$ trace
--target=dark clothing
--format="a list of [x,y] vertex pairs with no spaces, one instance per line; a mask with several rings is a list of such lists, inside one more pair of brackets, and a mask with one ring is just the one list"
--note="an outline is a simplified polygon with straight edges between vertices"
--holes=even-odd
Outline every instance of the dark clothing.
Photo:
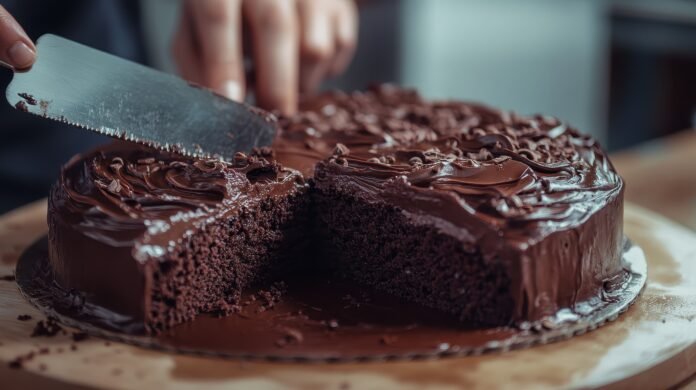
[[[107,138],[65,125],[42,119],[13,109],[4,100],[0,104],[0,199],[0,213],[34,200],[47,196],[50,187],[59,173],[60,167],[75,154],[107,141]],[[53,33],[102,50],[142,63],[145,59],[140,28],[139,6],[137,0],[81,0],[59,1],[31,0],[0,0],[1,4],[17,19],[33,40],[46,33]],[[0,89],[4,91],[12,76],[11,72],[0,68]]]

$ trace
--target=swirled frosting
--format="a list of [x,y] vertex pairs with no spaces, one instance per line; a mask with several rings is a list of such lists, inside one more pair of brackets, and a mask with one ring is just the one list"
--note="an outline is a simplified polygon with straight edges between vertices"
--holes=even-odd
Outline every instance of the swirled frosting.
[[271,160],[271,151],[266,149],[258,151],[248,156],[242,153],[237,154],[232,164],[213,159],[194,160],[171,154],[159,153],[153,154],[152,150],[119,142],[69,163],[64,170],[54,202],[74,219],[74,226],[93,238],[119,246],[141,246],[140,259],[145,262],[150,256],[165,253],[165,247],[178,238],[197,221],[212,218],[254,205],[259,199],[277,193],[286,193],[302,185],[303,179],[295,171],[284,168]]
[[535,236],[529,225],[538,231],[539,238],[558,229],[580,223],[603,205],[601,200],[622,190],[622,182],[596,141],[552,117],[542,116],[525,117],[481,105],[458,102],[430,102],[423,99],[414,91],[387,86],[374,87],[370,92],[349,94],[333,93],[313,101],[303,113],[291,118],[281,118],[282,136],[276,147],[279,157],[285,164],[310,173],[316,161],[328,157],[316,179],[321,182],[326,175],[337,176],[336,180],[351,181],[367,193],[382,192],[385,197],[389,188],[398,193],[399,189],[428,196],[441,196],[453,208],[447,212],[454,226],[462,227],[461,214],[476,215],[481,222],[497,228],[516,227],[524,231],[520,240]]

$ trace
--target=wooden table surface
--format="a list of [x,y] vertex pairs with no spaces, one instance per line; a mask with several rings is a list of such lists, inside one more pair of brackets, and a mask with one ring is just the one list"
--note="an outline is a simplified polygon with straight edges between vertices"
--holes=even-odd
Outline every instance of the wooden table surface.
[[696,231],[696,130],[686,130],[673,136],[650,142],[623,152],[617,153],[611,156],[613,163],[626,182],[625,200],[656,212]]
[[[612,161],[626,182],[626,200],[656,212],[695,231],[696,228],[696,129],[690,129],[669,137],[652,141],[630,149],[611,155]],[[683,390],[696,390],[696,378],[692,378],[684,385]]]

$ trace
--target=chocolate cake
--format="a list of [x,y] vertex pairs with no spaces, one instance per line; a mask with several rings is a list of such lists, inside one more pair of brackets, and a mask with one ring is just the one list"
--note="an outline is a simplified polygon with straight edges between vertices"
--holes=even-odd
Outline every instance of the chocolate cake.
[[236,156],[234,162],[189,159],[118,143],[68,162],[50,196],[48,220],[51,265],[58,284],[83,293],[85,298],[144,325],[152,333],[208,312],[234,312],[242,291],[254,284],[293,277],[310,278],[329,272],[400,298],[454,315],[461,321],[492,325],[509,325],[541,320],[564,309],[587,313],[600,302],[605,290],[625,277],[621,256],[622,245],[623,183],[597,142],[549,116],[524,117],[476,104],[426,101],[413,91],[381,85],[361,93],[330,92],[304,103],[299,115],[279,118],[279,135],[272,149]]

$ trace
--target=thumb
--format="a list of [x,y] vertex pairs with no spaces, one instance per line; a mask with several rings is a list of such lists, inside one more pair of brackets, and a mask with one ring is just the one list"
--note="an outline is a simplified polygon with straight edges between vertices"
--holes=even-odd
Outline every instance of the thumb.
[[24,69],[32,66],[36,59],[36,48],[23,29],[4,7],[0,6],[0,63],[15,69]]

